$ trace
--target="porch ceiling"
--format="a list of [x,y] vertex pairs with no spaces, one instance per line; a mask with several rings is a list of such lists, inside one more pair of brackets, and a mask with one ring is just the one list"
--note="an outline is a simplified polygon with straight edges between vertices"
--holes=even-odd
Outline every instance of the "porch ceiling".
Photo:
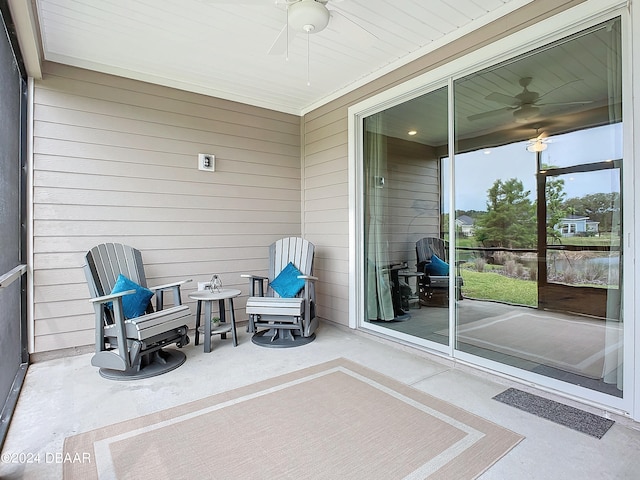
[[286,22],[287,12],[284,0],[90,0],[35,0],[44,59],[52,61],[196,92],[296,114],[302,114],[381,75],[526,4],[531,0],[329,0],[327,7],[332,12],[328,28],[307,38],[305,34],[294,35],[289,44],[289,61],[284,56],[267,54]]

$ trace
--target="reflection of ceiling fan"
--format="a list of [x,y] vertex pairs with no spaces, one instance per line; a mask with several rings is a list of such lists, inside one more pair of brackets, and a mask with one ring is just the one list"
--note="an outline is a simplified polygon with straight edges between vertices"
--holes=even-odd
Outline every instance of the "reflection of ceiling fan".
[[496,92],[492,92],[484,98],[507,106],[501,108],[469,116],[468,120],[472,121],[487,118],[506,111],[512,111],[516,122],[519,123],[525,123],[537,117],[540,113],[540,107],[550,105],[582,105],[592,103],[591,101],[558,102],[548,103],[550,102],[540,103],[542,99],[551,93],[563,88],[573,83],[582,80],[575,80],[566,83],[542,95],[537,92],[528,90],[528,86],[532,83],[532,77],[525,77],[518,80],[523,89],[519,94],[512,96]]
[[[543,151],[547,149],[548,144],[552,140],[545,136],[545,132],[543,132],[533,138],[528,140],[526,150],[533,153],[538,153]],[[536,133],[538,133],[538,129],[536,129]]]

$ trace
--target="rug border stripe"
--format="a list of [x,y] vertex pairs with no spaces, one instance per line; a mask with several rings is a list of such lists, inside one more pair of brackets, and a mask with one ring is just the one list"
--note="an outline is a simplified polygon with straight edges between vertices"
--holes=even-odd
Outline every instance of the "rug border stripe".
[[[463,451],[452,461],[446,463],[427,478],[434,479],[461,478],[475,478],[485,471],[523,440],[523,436],[420,390],[347,359],[341,357],[325,362],[207,397],[160,411],[65,438],[64,443],[64,452],[79,452],[91,445],[91,458],[95,459],[94,444],[111,437],[123,430],[130,431],[173,419],[177,416],[233,401],[241,397],[254,395],[259,392],[279,387],[283,384],[301,380],[307,377],[320,374],[332,369],[343,368],[369,379],[405,397],[451,417],[475,430],[483,432],[484,436],[477,441],[472,448]],[[85,464],[64,464],[62,477],[68,480],[79,478],[86,479],[98,479],[95,462]],[[493,461],[480,467],[476,464],[477,456],[492,457]]]

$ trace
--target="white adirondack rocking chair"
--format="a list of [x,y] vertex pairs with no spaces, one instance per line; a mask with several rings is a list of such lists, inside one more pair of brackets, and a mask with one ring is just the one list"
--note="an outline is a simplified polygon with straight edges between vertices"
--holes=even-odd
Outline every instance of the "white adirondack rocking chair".
[[[318,320],[315,316],[315,290],[314,283],[317,279],[313,274],[314,245],[306,240],[296,237],[282,238],[269,247],[269,272],[268,277],[244,274],[240,276],[250,279],[250,297],[247,301],[246,310],[249,315],[248,330],[254,333],[252,340],[254,344],[270,347],[292,347],[307,344],[315,339],[315,331],[318,325]],[[267,285],[265,296],[265,280]],[[296,287],[288,288],[296,283]],[[301,285],[300,291],[295,290]]]
[[[157,298],[155,311],[146,295],[140,303],[141,315],[126,319],[122,301],[125,296],[136,295],[136,289],[129,289],[116,293],[112,293],[120,274],[141,287],[140,291],[147,290],[141,252],[127,245],[107,243],[92,248],[86,255],[84,269],[95,311],[96,327],[95,337],[96,351],[91,361],[92,365],[100,368],[100,373],[103,377],[116,380],[124,380],[145,378],[161,374],[177,368],[187,359],[184,353],[174,349],[166,350],[162,348],[172,344],[181,347],[189,343],[187,322],[190,315],[189,306],[181,303],[180,286],[191,280],[186,280],[150,288]],[[173,292],[174,307],[164,308],[163,293],[166,289]]]
[[[419,300],[421,304],[431,306],[435,305],[448,306],[449,277],[455,275],[456,281],[455,288],[457,301],[463,299],[461,289],[464,283],[460,271],[460,263],[456,263],[456,271],[446,275],[440,275],[432,273],[429,267],[435,260],[438,261],[448,263],[448,243],[437,237],[425,237],[416,242],[417,270],[425,275],[418,279],[419,291]],[[434,255],[439,260],[433,259]]]

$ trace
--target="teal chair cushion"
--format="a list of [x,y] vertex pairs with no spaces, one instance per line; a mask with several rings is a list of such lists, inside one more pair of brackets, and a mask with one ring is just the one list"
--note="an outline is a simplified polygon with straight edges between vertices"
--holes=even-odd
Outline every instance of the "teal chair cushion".
[[122,297],[122,300],[124,315],[126,319],[135,318],[144,315],[147,309],[149,302],[153,295],[152,291],[139,285],[120,273],[110,294],[118,293],[129,290],[135,290],[135,294],[126,295]]
[[449,276],[449,264],[440,259],[439,257],[434,254],[431,257],[431,263],[426,266],[426,270],[428,274],[438,276]]
[[296,296],[304,286],[306,281],[297,277],[302,274],[297,267],[290,262],[270,284],[271,288],[283,298],[292,298]]

